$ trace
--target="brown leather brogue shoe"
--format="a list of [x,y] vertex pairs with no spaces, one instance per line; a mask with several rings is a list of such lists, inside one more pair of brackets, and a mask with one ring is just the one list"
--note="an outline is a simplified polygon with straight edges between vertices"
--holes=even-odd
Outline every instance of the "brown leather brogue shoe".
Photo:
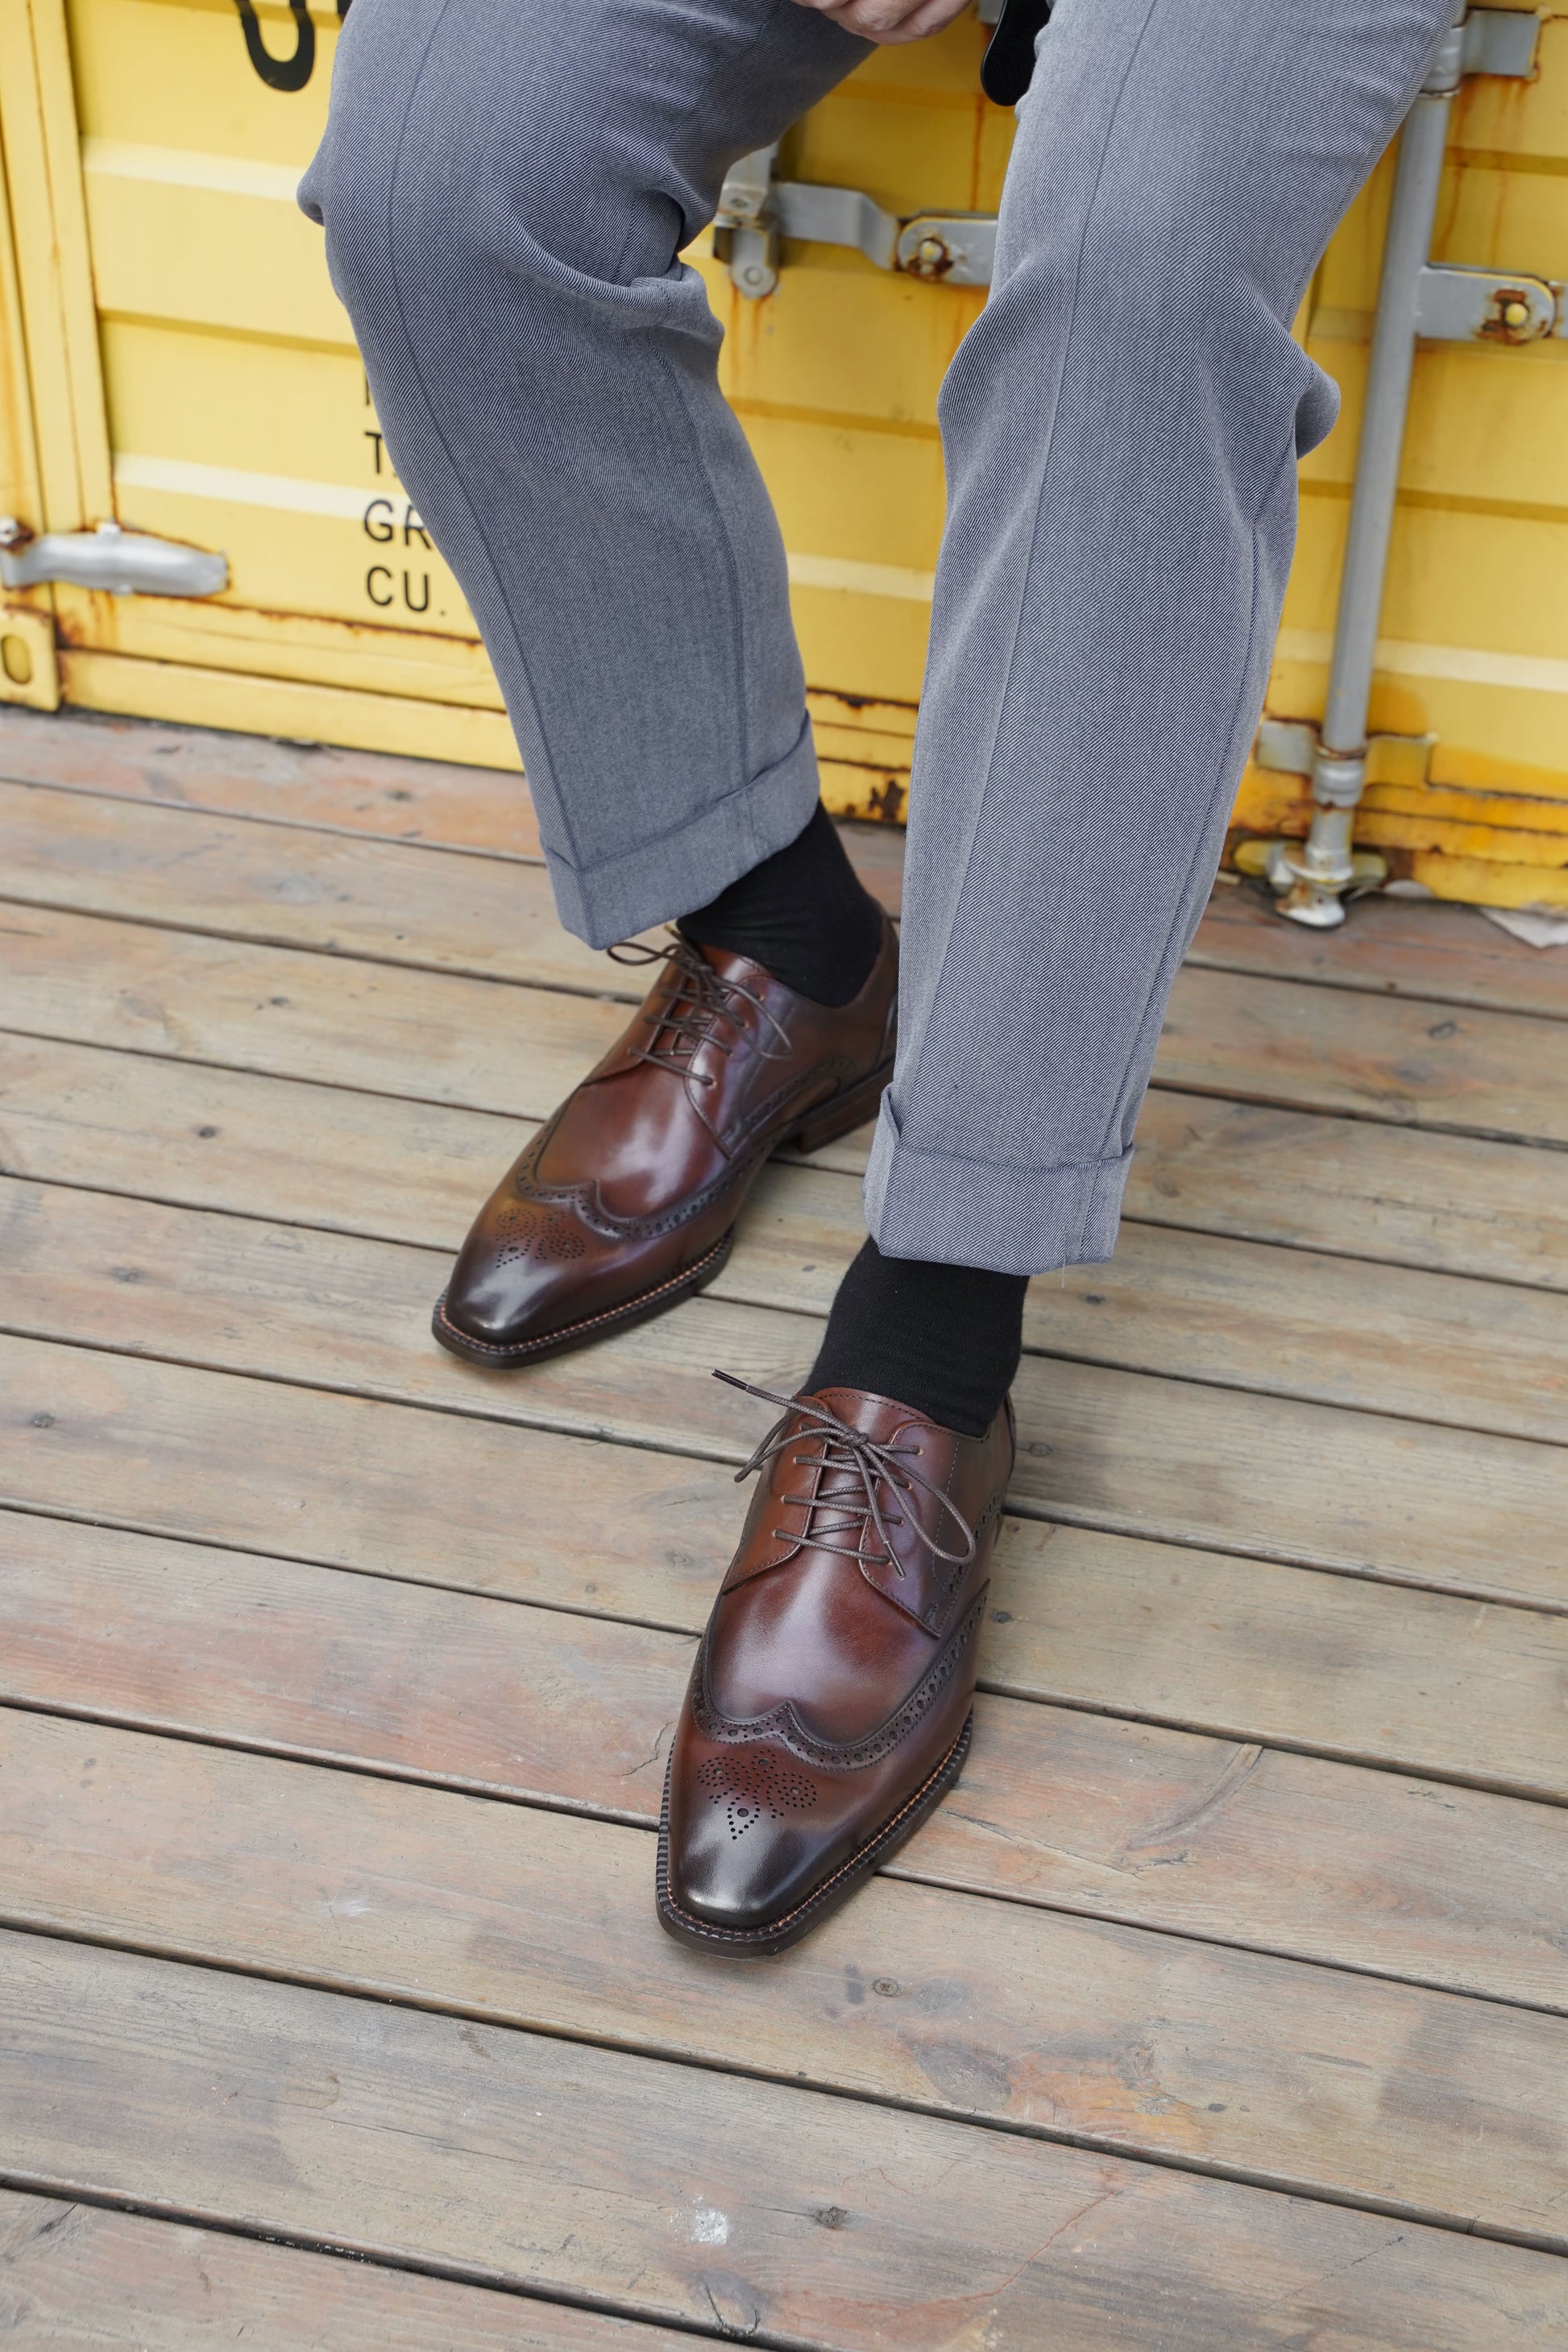
[[741,1474],[763,1473],[741,1540],[700,1646],[671,1753],[658,1848],[657,1903],[670,1935],[699,1948],[743,1956],[777,1954],[816,1927],[906,1839],[958,1776],[967,1748],[989,1568],[1016,1447],[1010,1404],[981,1440],[963,1438],[897,1402],[855,1390],[834,1389],[785,1401],[785,1412]]
[[879,957],[860,993],[841,1008],[826,1008],[793,992],[744,956],[684,941],[642,955],[664,966],[642,1009],[610,1052],[540,1131],[479,1214],[434,1316],[435,1337],[456,1354],[489,1367],[518,1366],[589,1341],[671,1307],[722,1270],[743,1200],[767,1156],[786,1140],[814,1150],[872,1117],[892,1070],[899,955],[893,926],[886,924]]

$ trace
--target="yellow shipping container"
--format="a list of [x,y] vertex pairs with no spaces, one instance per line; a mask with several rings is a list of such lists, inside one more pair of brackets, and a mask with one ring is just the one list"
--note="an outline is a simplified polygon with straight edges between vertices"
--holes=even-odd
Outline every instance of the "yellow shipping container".
[[[0,695],[505,766],[518,759],[470,614],[390,468],[346,320],[292,193],[322,125],[338,16],[259,0],[0,0],[0,120],[7,205],[0,231],[0,513],[16,518],[0,624]],[[1437,895],[1505,906],[1568,904],[1568,15],[1484,11],[1489,47],[1453,100],[1431,258],[1530,281],[1522,329],[1482,285],[1474,319],[1418,347],[1370,714],[1372,746],[1354,839]],[[779,507],[829,797],[842,810],[901,815],[942,507],[936,389],[984,291],[881,267],[850,246],[785,238],[773,290],[748,296],[706,235],[693,256],[728,326],[723,378]],[[1298,326],[1310,350],[1345,388],[1345,415],[1304,469],[1301,533],[1259,746],[1237,804],[1237,844],[1307,830],[1393,161],[1386,159],[1330,247]],[[990,215],[997,205],[1014,125],[978,92],[985,27],[968,17],[931,42],[879,52],[788,138],[774,168],[788,188],[862,190],[886,215]],[[103,523],[224,557],[195,594],[113,593],[60,577],[27,536],[95,531]]]

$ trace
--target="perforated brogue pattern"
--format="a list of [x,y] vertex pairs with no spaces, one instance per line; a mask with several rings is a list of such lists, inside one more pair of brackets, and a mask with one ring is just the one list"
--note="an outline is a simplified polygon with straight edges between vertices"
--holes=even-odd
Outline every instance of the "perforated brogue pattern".
[[530,1261],[541,1265],[563,1264],[581,1258],[586,1252],[588,1241],[571,1214],[525,1198],[509,1204],[498,1214],[494,1229],[500,1244],[496,1262],[502,1266]]
[[[989,1584],[981,1590],[927,1673],[894,1714],[874,1731],[858,1740],[839,1744],[824,1742],[806,1731],[791,1706],[786,1703],[762,1718],[744,1724],[732,1723],[714,1707],[707,1689],[706,1642],[699,1654],[692,1688],[692,1712],[697,1729],[704,1738],[716,1743],[754,1741],[761,1737],[775,1740],[803,1763],[837,1771],[862,1770],[878,1764],[904,1743],[938,1702],[957,1672],[982,1618]],[[698,1778],[710,1768],[704,1764]]]
[[793,1771],[767,1748],[757,1747],[743,1754],[710,1757],[700,1769],[696,1778],[712,1804],[723,1807],[731,1840],[744,1836],[763,1819],[783,1820],[789,1814],[809,1811],[819,1801],[816,1785],[804,1775]]

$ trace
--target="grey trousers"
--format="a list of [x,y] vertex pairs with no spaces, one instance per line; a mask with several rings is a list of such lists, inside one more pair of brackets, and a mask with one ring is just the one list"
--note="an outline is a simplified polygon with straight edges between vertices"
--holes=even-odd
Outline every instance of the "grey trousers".
[[[910,804],[900,1047],[866,1181],[868,1223],[885,1252],[1026,1273],[1108,1256],[1167,993],[1203,907],[1262,698],[1295,535],[1296,460],[1330,429],[1338,394],[1288,330],[1324,244],[1413,98],[1453,0],[1058,0],[1018,120],[989,301],[952,362],[940,402],[949,497]],[[679,250],[711,215],[728,164],[778,135],[861,60],[864,46],[795,0],[356,0],[340,42],[327,133],[300,191],[356,331],[389,452],[479,622],[523,754],[563,921],[596,946],[694,908],[803,829],[818,790],[778,527],[742,433],[716,388],[720,327]]]

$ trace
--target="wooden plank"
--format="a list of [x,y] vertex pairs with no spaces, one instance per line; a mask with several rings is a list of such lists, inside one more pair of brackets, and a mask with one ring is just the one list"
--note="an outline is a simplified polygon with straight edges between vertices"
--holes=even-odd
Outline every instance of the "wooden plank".
[[182,929],[347,955],[431,971],[449,971],[637,1002],[644,992],[632,975],[561,929],[542,867],[310,829],[267,824],[44,787],[0,782],[0,864],[6,897],[15,902],[173,924]]
[[12,1513],[4,1520],[5,1576],[0,1580],[0,1698],[6,1702],[477,1790],[646,1825],[658,1817],[668,1739],[689,1670],[695,1636],[363,1574]]
[[1254,1102],[1322,1108],[1406,1126],[1568,1145],[1568,1028],[1510,1013],[1445,1007],[1189,967],[1179,975],[1162,1038],[1157,1066],[1163,1085],[1205,1093],[1234,1094]]
[[690,2336],[535,2299],[163,2221],[92,2205],[0,2190],[0,2295],[9,2352],[194,2352],[250,2340],[276,2352],[689,2352]]
[[[293,743],[80,712],[40,714],[8,709],[0,713],[0,772],[9,779],[279,822],[537,860],[542,854],[526,787],[515,772]],[[1378,898],[1357,902],[1348,927],[1330,936],[1282,922],[1256,888],[1223,887],[1216,890],[1193,946],[1191,961],[1210,968],[1568,1018],[1568,961],[1536,952],[1464,907]],[[857,825],[845,830],[861,876],[897,910],[904,838],[898,827]]]
[[1555,2088],[1568,2064],[1568,2020],[906,1883],[876,1882],[797,1952],[760,1974],[695,1958],[657,1933],[650,1917],[654,1845],[648,1831],[0,1709],[0,1922],[194,1960],[873,2099],[1363,2204],[1568,2252],[1561,2191],[1568,2139]]
[[[1090,1362],[1554,1443],[1568,1444],[1568,1301],[1549,1294],[1133,1224],[1124,1230],[1115,1262],[1032,1285],[1023,1324],[1027,1349]],[[12,1328],[281,1374],[488,1411],[496,1383],[448,1367],[426,1341],[429,1309],[449,1270],[445,1251],[0,1178],[0,1212],[13,1276],[4,1318]],[[848,1177],[779,1166],[760,1180],[730,1265],[708,1293],[714,1299],[822,1318],[863,1235],[858,1186]],[[264,1299],[267,1334],[279,1353],[254,1363],[197,1336],[217,1318],[224,1331],[250,1320]],[[153,1284],[128,1330],[123,1286],[148,1280]],[[510,1385],[519,1402],[542,1387],[530,1376]]]
[[1060,2352],[1150,2352],[1173,2338],[1281,2352],[1300,2342],[1306,2314],[1323,2345],[1491,2352],[1506,2332],[1540,2343],[1568,2325],[1568,2270],[1548,2254],[999,2132],[451,2018],[69,1943],[7,1935],[0,1945],[12,2186],[55,2193],[76,2189],[175,2213],[629,2309],[637,2315],[769,2341],[927,2352],[967,2339],[993,2352],[1037,2347],[1043,2308]]
[[[448,971],[407,972],[394,964],[275,949],[30,906],[0,906],[6,964],[5,1024],[13,1030],[542,1118],[624,1024],[619,1006],[537,988],[525,994]],[[1568,1039],[1560,1026],[1502,1013],[1458,1013],[1285,982],[1188,970],[1179,976],[1157,1074],[1168,1087],[1445,1132],[1562,1141],[1568,1129]],[[859,1169],[864,1150],[830,1163]]]
[[[458,1245],[478,1204],[534,1124],[483,1112],[0,1033],[0,1164],[6,1172],[449,1249]],[[1145,1101],[1127,1197],[1127,1219],[1562,1290],[1568,1289],[1568,1190],[1555,1158],[1521,1146],[1381,1129],[1366,1122],[1154,1091]],[[860,1155],[853,1139],[807,1163],[817,1171]],[[754,1197],[747,1226],[755,1237],[766,1192]]]
[[[455,1250],[479,1203],[537,1126],[532,1120],[114,1051],[0,1033],[0,1167],[8,1174],[268,1216],[283,1221]],[[1565,1217],[1564,1286],[1568,1288],[1568,1221]]]
[[1344,928],[1336,933],[1310,930],[1280,919],[1260,888],[1216,888],[1193,945],[1189,961],[1206,967],[1359,991],[1568,1019],[1568,959],[1533,949],[1488,920],[1476,908],[1441,902],[1373,898],[1354,902]]
[[[443,1261],[386,1244],[22,1184],[7,1186],[8,1328],[397,1402],[740,1464],[766,1426],[767,1408],[710,1377],[720,1366],[774,1392],[790,1392],[807,1373],[821,1333],[817,1318],[700,1297],[652,1323],[512,1375],[462,1365],[428,1339],[427,1318]],[[1560,1535],[1568,1500],[1568,1453],[1553,1445],[1070,1361],[1026,1356],[1014,1389],[1021,1432],[1012,1504],[1025,1514],[1562,1610],[1568,1609],[1568,1569]],[[82,1211],[50,1244],[51,1209],[74,1199]],[[336,1288],[321,1288],[329,1249]]]
[[1144,1099],[1126,1202],[1129,1217],[1458,1274],[1568,1288],[1568,1185],[1557,1157],[1517,1145],[1380,1126],[1362,1118],[1341,1118],[1165,1092],[1157,1087]]
[[[1113,1262],[1038,1278],[1029,1288],[1025,1344],[1030,1349],[1094,1363],[1563,1444],[1568,1440],[1568,1301],[1560,1295],[1237,1240],[1126,1223]],[[828,1221],[802,1218],[796,1202],[852,1191],[852,1179],[771,1170],[763,1225],[742,1251],[721,1295],[795,1302],[792,1263]]]
[[[0,938],[6,958],[5,1014],[15,1028],[50,1039],[78,1039],[110,1049],[352,1087],[365,1093],[541,1120],[589,1070],[626,1025],[625,1005],[563,992],[512,990],[452,974],[409,971],[334,956],[301,954],[126,923],[0,904]],[[815,1164],[863,1171],[870,1126],[815,1156]]]
[[[0,782],[0,838],[7,895],[16,902],[178,925],[182,929],[437,971],[636,1000],[626,975],[559,929],[541,868],[430,854],[402,845],[217,819],[197,814]],[[1385,1119],[1568,1145],[1568,1030],[1510,1013],[1427,1007],[1255,976],[1188,969],[1173,994],[1160,1054],[1163,1082],[1201,1091],[1241,1092],[1253,1100],[1359,1110]]]
[[[1122,1721],[1037,1700],[1051,1676],[1088,1694],[1078,1704],[1136,1710],[1148,1695],[1196,1718],[1239,1719],[1265,1738],[1339,1729],[1346,1747],[1429,1751],[1434,1768],[1544,1774],[1563,1736],[1552,1722],[1562,1661],[1524,1653],[1521,1612],[1493,1612],[1480,1626],[1467,1605],[1063,1533],[1044,1563],[1004,1564],[985,1638],[976,1738],[960,1785],[893,1864],[890,1874],[1568,2012],[1568,1959],[1559,1933],[1568,1822],[1563,1810],[1234,1740]],[[666,1747],[692,1650],[689,1637],[106,1528],[13,1516],[5,1528],[6,1575],[0,1582],[0,1695],[9,1703],[649,1824],[658,1819]],[[1205,1568],[1234,1575],[1231,1591],[1205,1579]]]
[[[274,740],[79,710],[42,714],[9,709],[0,711],[0,772],[6,780],[288,824],[542,863],[542,852],[528,788],[518,772]],[[903,845],[901,828],[850,824],[843,827],[851,854],[867,884],[896,912],[900,893]]]
[[350,959],[277,950],[41,908],[0,905],[0,935],[6,959],[7,1025],[34,1034],[486,1110],[542,1118],[586,1072],[626,1024],[625,1006],[545,990],[520,992],[451,974],[412,972]]
[[8,709],[0,714],[0,774],[8,780],[205,812],[471,850],[536,862],[542,856],[530,796],[521,774],[91,713],[64,710],[46,717]]

